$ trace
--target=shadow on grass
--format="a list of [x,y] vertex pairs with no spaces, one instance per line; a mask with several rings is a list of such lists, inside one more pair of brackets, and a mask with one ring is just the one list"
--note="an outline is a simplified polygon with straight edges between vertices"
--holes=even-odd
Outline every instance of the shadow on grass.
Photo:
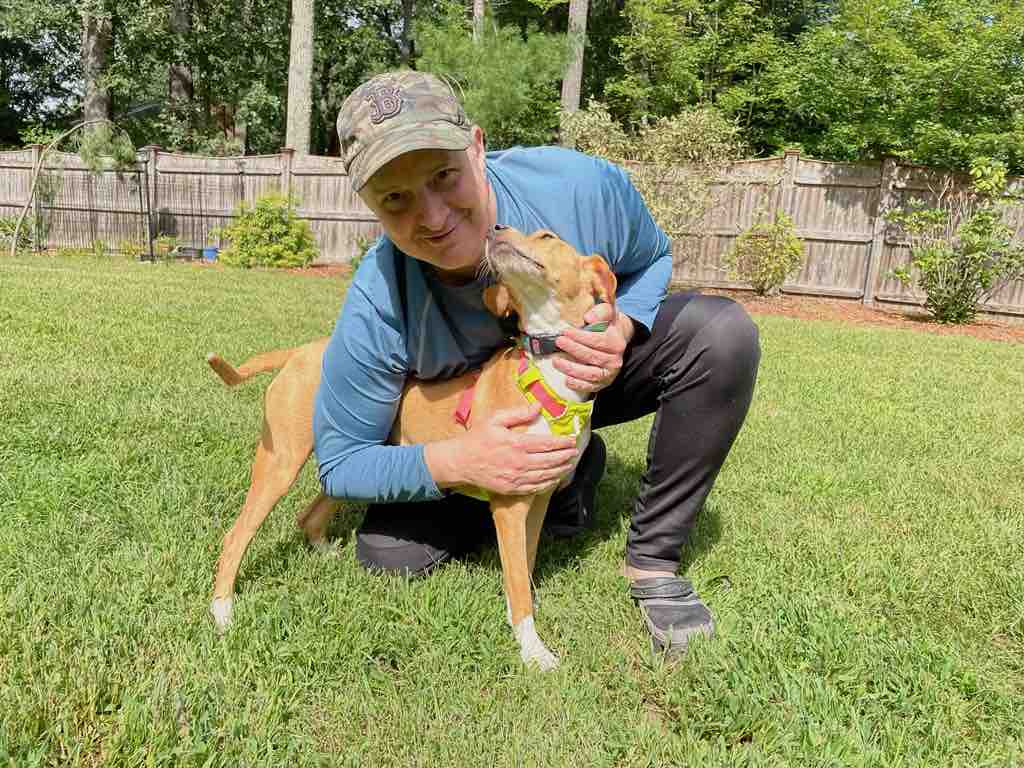
[[[597,511],[593,528],[570,538],[557,538],[545,532],[541,538],[534,578],[539,583],[549,575],[560,571],[587,557],[594,548],[613,538],[621,537],[624,557],[626,538],[643,468],[638,461],[623,460],[613,451],[609,451],[605,474],[598,486]],[[244,559],[239,574],[238,591],[243,591],[245,581],[286,575],[288,560],[300,551],[308,549],[297,527],[294,535]],[[680,573],[684,574],[707,554],[721,538],[722,528],[719,512],[714,505],[706,505],[681,552]],[[327,539],[338,551],[345,548],[363,521],[365,505],[351,503],[343,505],[329,526]],[[457,559],[489,567],[498,561],[496,540],[490,540],[479,550],[462,556]]]
[[[261,548],[257,553],[251,543],[240,565],[236,587],[236,592],[243,593],[246,587],[246,582],[252,583],[266,577],[287,577],[289,570],[293,566],[288,564],[296,555],[311,551],[300,529],[295,525],[292,535],[279,540],[270,548]],[[327,540],[332,549],[340,551],[345,548],[362,521],[366,506],[353,503],[343,504],[328,527]],[[284,511],[274,510],[272,514]]]

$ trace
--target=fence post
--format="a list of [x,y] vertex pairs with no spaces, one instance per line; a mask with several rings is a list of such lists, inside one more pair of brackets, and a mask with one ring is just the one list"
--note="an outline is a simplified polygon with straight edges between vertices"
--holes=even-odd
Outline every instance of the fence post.
[[875,295],[885,244],[886,226],[885,215],[891,208],[895,200],[893,189],[895,180],[897,165],[896,157],[884,157],[881,172],[878,206],[875,217],[863,291],[862,303],[867,306],[873,306],[875,302]]
[[285,197],[290,200],[292,183],[292,168],[295,150],[291,147],[283,147],[281,150],[280,190]]
[[156,260],[153,248],[153,241],[157,234],[158,210],[158,183],[157,164],[160,147],[156,145],[147,145],[141,149],[146,155],[146,187],[148,214],[148,240],[149,259],[152,263]]
[[783,182],[781,207],[784,213],[796,224],[795,220],[796,206],[796,181],[799,165],[800,153],[799,149],[784,149],[783,167],[784,175]]
[[[33,207],[33,227],[32,238],[35,250],[37,253],[43,250],[43,245],[40,241],[44,231],[42,219],[42,208],[39,196],[35,195],[32,201]],[[42,169],[40,166],[44,145],[37,143],[31,145],[32,153],[32,172],[29,183],[30,183],[29,194],[31,194],[31,187],[32,179],[35,174],[42,174]]]

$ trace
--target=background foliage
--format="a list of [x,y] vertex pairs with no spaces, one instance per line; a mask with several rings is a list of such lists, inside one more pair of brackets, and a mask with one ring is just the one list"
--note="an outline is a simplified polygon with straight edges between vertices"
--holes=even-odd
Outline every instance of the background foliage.
[[[753,153],[770,154],[792,145],[823,159],[864,160],[892,154],[911,161],[966,170],[978,156],[1000,160],[1012,175],[1024,172],[1024,6],[1010,0],[593,0],[589,10],[582,99],[604,102],[612,119],[626,130],[697,107],[718,112],[739,127],[741,138]],[[277,151],[283,142],[287,76],[288,0],[227,0],[219,4],[175,0],[187,10],[188,29],[174,28],[169,3],[152,0],[91,0],[77,6],[58,0],[8,0],[0,10],[0,145],[36,141],[73,119],[81,107],[80,9],[112,19],[114,44],[102,79],[112,92],[115,117],[127,123],[136,144],[212,153]],[[460,83],[471,113],[486,126],[492,147],[554,140],[568,3],[549,0],[507,0],[492,5],[482,45],[471,44],[465,5],[439,0],[318,0],[313,91],[313,152],[335,154],[334,118],[344,96],[368,74],[405,63],[446,74]],[[168,98],[168,70],[175,63],[188,68],[195,90],[184,104]]]

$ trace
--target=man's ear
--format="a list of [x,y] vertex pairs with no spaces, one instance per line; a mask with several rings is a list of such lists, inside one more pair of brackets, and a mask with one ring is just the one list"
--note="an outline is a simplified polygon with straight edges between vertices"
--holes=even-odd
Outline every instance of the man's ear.
[[617,284],[617,280],[607,263],[601,256],[594,254],[584,259],[585,267],[591,272],[592,288],[593,293],[609,304],[614,304]]
[[499,283],[486,288],[483,293],[483,300],[486,307],[491,313],[500,318],[506,317],[511,314],[512,304],[512,300],[509,291],[504,285]]

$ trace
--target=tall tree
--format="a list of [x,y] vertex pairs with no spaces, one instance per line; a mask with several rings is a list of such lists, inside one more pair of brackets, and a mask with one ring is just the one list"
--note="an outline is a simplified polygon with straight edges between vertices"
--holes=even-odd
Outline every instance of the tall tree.
[[473,38],[476,43],[482,40],[485,15],[485,0],[473,0],[473,6],[472,10],[473,16]]
[[579,109],[580,99],[587,20],[589,0],[570,0],[568,32],[571,40],[572,50],[566,69],[562,84],[561,97],[561,107],[564,112],[571,114]]
[[312,69],[314,53],[314,0],[292,0],[291,39],[289,62],[287,113],[286,144],[294,149],[297,155],[309,155],[310,142]]
[[81,51],[84,82],[83,119],[90,120],[112,117],[112,103],[110,91],[104,81],[105,71],[109,63],[111,47],[113,42],[112,21],[109,16],[83,11],[82,16],[82,34]]
[[184,104],[190,102],[193,96],[193,82],[191,70],[185,57],[184,42],[189,39],[192,30],[191,7],[191,0],[172,0],[171,7],[170,26],[175,42],[175,59],[170,63],[168,72],[169,82],[169,97],[172,104]]

